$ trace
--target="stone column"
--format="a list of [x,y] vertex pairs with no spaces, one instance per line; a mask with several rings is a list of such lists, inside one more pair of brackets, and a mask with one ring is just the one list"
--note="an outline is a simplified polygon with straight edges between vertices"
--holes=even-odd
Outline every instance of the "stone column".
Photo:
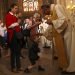
[[17,3],[20,11],[23,12],[23,0],[17,0]]
[[40,11],[42,4],[43,6],[43,0],[38,0],[38,5],[39,3],[38,7]]
[[3,21],[4,20],[6,13],[8,9],[8,2],[7,4],[8,0],[7,1],[5,0],[1,0],[0,3],[0,17]]
[[0,1],[0,19],[2,19],[2,1]]
[[10,7],[13,3],[17,3],[18,0],[8,0],[8,7]]

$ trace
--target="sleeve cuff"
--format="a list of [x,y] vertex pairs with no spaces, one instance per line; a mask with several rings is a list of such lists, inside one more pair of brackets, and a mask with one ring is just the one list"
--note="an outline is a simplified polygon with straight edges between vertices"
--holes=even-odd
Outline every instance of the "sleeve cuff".
[[7,28],[10,28],[20,25],[16,22],[12,24]]

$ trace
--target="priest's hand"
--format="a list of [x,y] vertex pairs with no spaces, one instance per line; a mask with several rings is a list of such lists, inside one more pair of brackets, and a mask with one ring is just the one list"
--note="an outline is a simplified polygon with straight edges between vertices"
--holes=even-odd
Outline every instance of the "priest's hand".
[[53,25],[52,21],[49,19],[48,19],[46,23],[50,25]]
[[46,23],[50,25],[52,25],[52,19],[51,15],[46,15],[45,18],[47,21]]

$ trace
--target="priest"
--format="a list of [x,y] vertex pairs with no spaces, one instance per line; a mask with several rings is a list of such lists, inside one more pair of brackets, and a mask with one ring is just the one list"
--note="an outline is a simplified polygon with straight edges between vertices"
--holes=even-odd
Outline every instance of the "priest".
[[58,60],[59,68],[65,69],[66,67],[67,69],[68,63],[68,62],[66,50],[64,41],[64,37],[65,31],[67,27],[67,24],[65,15],[64,15],[62,6],[58,4],[54,5],[55,4],[51,4],[51,6],[47,5],[43,5],[42,8],[42,13],[45,15],[43,15],[47,20],[47,22],[50,26],[51,24],[51,26],[47,28],[47,29],[43,34],[48,40],[52,40],[54,45],[55,42],[57,57],[58,55]]

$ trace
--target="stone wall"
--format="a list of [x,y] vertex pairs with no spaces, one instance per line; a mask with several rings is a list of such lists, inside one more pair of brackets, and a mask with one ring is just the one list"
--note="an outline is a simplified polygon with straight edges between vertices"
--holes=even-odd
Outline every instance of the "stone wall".
[[8,0],[7,1],[5,0],[1,0],[0,3],[0,19],[2,19],[3,20],[5,15],[7,11],[8,5]]
[[[19,10],[25,15],[23,16],[27,15],[31,15],[35,12],[27,12],[27,13],[23,11],[23,7],[22,3],[23,5],[23,0],[0,0],[0,17],[3,21],[4,19],[6,14],[9,8],[12,3],[17,3],[19,7]],[[48,2],[49,3],[53,3],[55,1],[53,0],[38,0],[39,4],[39,10],[40,12],[41,5],[42,5]]]

